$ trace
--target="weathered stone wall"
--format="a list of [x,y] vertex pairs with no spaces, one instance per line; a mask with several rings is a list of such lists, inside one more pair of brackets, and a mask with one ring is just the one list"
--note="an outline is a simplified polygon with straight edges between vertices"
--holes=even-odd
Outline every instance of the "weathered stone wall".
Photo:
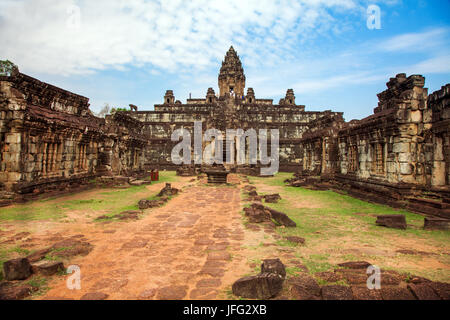
[[146,163],[163,168],[172,168],[171,157],[171,151],[176,142],[172,142],[170,138],[173,131],[180,128],[188,129],[193,139],[193,127],[195,121],[201,121],[203,133],[208,129],[215,128],[222,131],[225,136],[226,129],[253,129],[257,131],[261,129],[278,129],[280,136],[280,167],[287,171],[297,171],[301,165],[303,157],[301,149],[296,141],[302,137],[304,133],[309,131],[313,122],[324,117],[339,116],[342,120],[342,113],[324,112],[304,112],[305,106],[292,104],[274,105],[256,103],[257,99],[253,100],[254,103],[246,103],[241,99],[237,99],[227,96],[218,99],[212,103],[192,104],[171,104],[155,105],[155,111],[121,112],[139,121],[143,129],[143,133],[149,137],[150,146],[146,153]]
[[[0,185],[2,192],[24,195],[37,194],[54,190],[62,190],[85,184],[90,180],[101,174],[117,174],[142,170],[143,154],[147,141],[136,133],[136,121],[128,117],[128,122],[123,119],[115,119],[106,123],[104,119],[93,116],[89,109],[89,99],[48,84],[23,74],[16,72],[12,76],[0,78],[0,146],[1,150],[0,175]],[[108,152],[112,152],[113,156],[121,158],[121,162],[115,166],[108,162]]]
[[[446,185],[450,185],[450,84],[448,84],[441,89],[435,92],[428,97],[428,107],[432,112],[432,121],[433,123],[431,132],[432,146],[428,144],[428,148],[433,148],[432,181],[432,185],[439,186]],[[429,135],[427,140],[430,141]]]
[[[324,117],[311,123],[311,128],[299,142],[303,151],[303,174],[316,176],[336,181],[342,188],[351,190],[353,194],[372,200],[399,205],[406,200],[415,202],[412,208],[429,213],[434,211],[450,216],[448,211],[450,154],[450,113],[449,108],[450,84],[428,97],[424,77],[416,74],[408,77],[404,74],[399,74],[387,83],[387,89],[378,95],[379,99],[378,107],[374,109],[374,114],[364,119],[344,123],[341,119]],[[431,199],[424,199],[425,195]]]
[[373,115],[359,121],[352,121],[339,131],[340,174],[351,175],[360,179],[369,179],[394,183],[420,184],[424,185],[431,184],[430,177],[431,170],[429,160],[432,156],[432,152],[426,148],[425,137],[431,128],[431,109],[427,108],[427,91],[424,87],[424,80],[422,76],[414,75],[407,78],[403,73],[387,82],[388,89],[378,95],[380,102]]

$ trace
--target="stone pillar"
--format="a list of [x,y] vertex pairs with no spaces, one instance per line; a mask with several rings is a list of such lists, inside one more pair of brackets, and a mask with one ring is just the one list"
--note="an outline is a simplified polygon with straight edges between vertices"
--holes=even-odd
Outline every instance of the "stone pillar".
[[434,144],[433,155],[433,165],[431,183],[434,186],[442,186],[446,184],[445,167],[446,163],[445,162],[443,148],[443,141],[442,137],[438,136],[434,136],[433,139]]
[[[378,143],[383,143],[385,148],[384,153],[385,168],[387,169],[387,177],[389,181],[417,184],[425,183],[426,177],[425,163],[423,155],[421,155],[423,148],[423,136],[424,130],[430,129],[430,124],[424,121],[424,114],[427,114],[427,89],[424,88],[425,78],[419,75],[413,75],[408,77],[404,74],[398,74],[395,78],[391,78],[387,85],[388,89],[378,95],[379,99],[378,107],[375,110],[375,114],[393,109],[394,114],[397,127],[391,132],[385,132],[391,136],[384,136],[382,140],[378,140],[372,147],[379,148]],[[374,157],[376,152],[371,155],[373,161],[377,161]],[[388,126],[385,130],[390,130]]]

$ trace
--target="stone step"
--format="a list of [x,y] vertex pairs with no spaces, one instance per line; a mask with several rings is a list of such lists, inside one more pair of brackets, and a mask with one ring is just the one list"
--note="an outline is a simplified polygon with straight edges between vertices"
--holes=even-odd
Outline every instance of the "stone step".
[[411,203],[418,204],[435,208],[440,209],[450,209],[450,204],[445,202],[432,199],[422,198],[416,198],[412,197],[407,200]]

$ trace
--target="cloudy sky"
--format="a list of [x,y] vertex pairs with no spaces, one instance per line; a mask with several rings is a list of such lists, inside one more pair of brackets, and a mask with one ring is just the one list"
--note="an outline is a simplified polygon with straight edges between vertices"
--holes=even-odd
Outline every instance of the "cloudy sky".
[[[141,110],[152,110],[154,103],[161,103],[166,89],[173,89],[177,99],[184,101],[191,93],[193,97],[204,97],[209,86],[217,91],[217,76],[223,56],[232,44],[242,59],[247,80],[245,86],[254,88],[257,98],[273,98],[276,103],[290,87],[294,89],[298,104],[306,104],[306,110],[332,110],[344,112],[346,120],[369,116],[377,103],[376,93],[384,90],[388,78],[398,73],[423,74],[426,78],[426,85],[431,92],[450,82],[450,1],[398,0],[223,0],[171,1],[117,0],[76,1],[72,0],[0,0],[0,60],[9,59],[19,66],[21,72],[90,98],[92,111],[98,111],[106,102],[115,107],[124,107],[131,103],[139,106]],[[368,28],[368,8],[371,4],[380,7],[381,29]]]

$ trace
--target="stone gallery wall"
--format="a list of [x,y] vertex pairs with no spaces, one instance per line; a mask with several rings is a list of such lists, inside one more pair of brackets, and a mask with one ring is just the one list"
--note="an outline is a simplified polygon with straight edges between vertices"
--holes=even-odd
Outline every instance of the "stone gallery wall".
[[89,99],[48,84],[16,71],[10,76],[0,77],[0,145],[1,151],[0,182],[1,198],[20,200],[22,196],[72,188],[77,187],[100,175],[109,174],[121,174],[143,169],[141,159],[146,142],[135,130],[136,121],[126,116],[106,120],[93,116],[89,108]]
[[448,84],[441,89],[435,92],[428,97],[428,107],[432,113],[432,130],[428,134],[427,138],[428,146],[428,150],[432,148],[433,155],[432,162],[433,160],[431,183],[437,186],[450,185],[450,84]]
[[287,171],[297,171],[303,157],[302,152],[296,142],[306,132],[316,125],[314,121],[324,118],[340,117],[342,120],[342,114],[329,111],[323,112],[304,112],[304,106],[292,105],[262,105],[258,103],[247,103],[241,99],[236,99],[226,96],[209,103],[192,104],[167,103],[160,105],[155,105],[155,111],[121,112],[139,121],[143,129],[143,133],[150,137],[146,160],[148,165],[164,168],[172,168],[171,151],[176,142],[171,142],[171,135],[174,130],[182,128],[187,129],[193,138],[194,130],[194,121],[201,121],[203,133],[208,129],[220,129],[225,136],[226,129],[255,129],[258,133],[258,129],[278,129],[280,137],[280,166]]
[[450,216],[449,193],[449,161],[450,157],[449,132],[450,128],[449,85],[428,96],[424,77],[416,74],[408,77],[404,74],[399,74],[387,83],[387,89],[378,95],[379,100],[378,107],[374,109],[374,114],[364,119],[343,123],[339,118],[329,123],[317,124],[316,128],[304,135],[300,142],[305,155],[303,162],[302,175],[318,176],[325,180],[331,180],[339,186],[362,198],[400,206],[407,206],[418,211],[446,216]]

